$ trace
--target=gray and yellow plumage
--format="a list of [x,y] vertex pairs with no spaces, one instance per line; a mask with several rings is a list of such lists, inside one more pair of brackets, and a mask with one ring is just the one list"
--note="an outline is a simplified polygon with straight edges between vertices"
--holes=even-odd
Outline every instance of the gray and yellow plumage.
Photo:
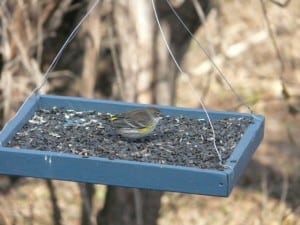
[[133,139],[140,138],[150,135],[154,130],[159,122],[161,118],[161,114],[159,109],[152,107],[146,107],[148,108],[144,108],[131,111],[115,115],[110,118],[110,121],[113,127],[117,132],[119,134],[124,137]]

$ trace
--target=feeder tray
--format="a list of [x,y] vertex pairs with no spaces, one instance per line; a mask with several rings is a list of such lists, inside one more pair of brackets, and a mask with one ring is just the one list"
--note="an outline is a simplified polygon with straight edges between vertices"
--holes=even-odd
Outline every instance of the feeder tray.
[[[23,105],[15,117],[5,126],[0,135],[0,174],[25,176],[41,178],[93,183],[166,191],[170,191],[217,196],[228,196],[263,138],[264,126],[264,117],[259,115],[238,113],[209,111],[208,112],[214,126],[216,135],[216,143],[224,161],[225,167],[221,167],[213,144],[211,128],[204,111],[200,110],[173,107],[155,106],[160,109],[164,117],[151,135],[142,139],[134,140],[128,140],[117,135],[108,122],[110,115],[148,106],[146,105],[111,101],[89,100],[81,98],[41,95],[32,95]],[[230,136],[225,141],[221,138]]]

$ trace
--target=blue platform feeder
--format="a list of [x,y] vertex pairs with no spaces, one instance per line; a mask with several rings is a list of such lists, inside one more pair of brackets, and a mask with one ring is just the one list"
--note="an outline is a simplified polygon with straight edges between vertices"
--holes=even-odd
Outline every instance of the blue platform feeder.
[[[148,189],[163,191],[168,191],[188,193],[217,196],[228,196],[250,160],[263,138],[264,128],[264,116],[240,113],[208,111],[212,121],[229,117],[234,118],[244,117],[253,118],[253,122],[249,126],[232,153],[225,163],[228,168],[224,170],[210,169],[203,169],[190,167],[169,165],[116,159],[103,158],[91,156],[86,158],[79,155],[67,153],[48,151],[41,151],[33,149],[24,149],[8,147],[8,144],[16,134],[33,115],[38,109],[49,109],[55,107],[62,107],[80,111],[86,111],[93,110],[99,112],[109,112],[113,114],[118,113],[145,106],[145,105],[111,101],[89,100],[81,98],[53,96],[47,95],[33,95],[25,102],[13,120],[12,120],[5,126],[0,135],[0,174],[24,176],[40,178],[82,182]],[[164,113],[173,116],[183,116],[191,118],[206,118],[205,113],[201,110],[189,109],[173,107],[157,106]]]

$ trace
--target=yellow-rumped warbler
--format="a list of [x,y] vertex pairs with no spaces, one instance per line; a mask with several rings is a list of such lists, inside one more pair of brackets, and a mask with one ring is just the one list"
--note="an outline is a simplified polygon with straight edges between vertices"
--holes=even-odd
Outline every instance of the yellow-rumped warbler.
[[141,138],[146,136],[152,133],[161,118],[161,114],[159,109],[151,107],[146,107],[148,108],[139,109],[127,112],[112,116],[110,119],[110,121],[113,127],[116,131],[117,133],[124,137],[134,139]]

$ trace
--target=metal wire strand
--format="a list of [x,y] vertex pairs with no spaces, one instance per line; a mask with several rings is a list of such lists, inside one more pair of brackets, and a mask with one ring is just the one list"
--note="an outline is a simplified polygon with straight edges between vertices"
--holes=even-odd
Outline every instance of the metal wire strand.
[[152,5],[154,12],[155,18],[157,23],[164,42],[170,55],[179,71],[180,71],[184,78],[187,82],[192,91],[193,95],[197,98],[203,109],[208,121],[212,131],[213,145],[219,159],[219,164],[222,166],[224,166],[221,154],[217,147],[216,142],[216,137],[215,132],[211,119],[207,110],[200,96],[197,92],[190,80],[189,76],[183,71],[176,59],[166,39],[165,34],[160,23],[155,5],[154,0],[152,0]]
[[34,89],[30,95],[37,94],[40,90],[45,84],[48,79],[50,73],[54,68],[58,62],[62,55],[64,51],[71,41],[72,41],[79,30],[79,29],[82,24],[92,12],[100,1],[101,0],[95,0],[94,4],[93,4],[87,12],[82,18],[76,26],[68,37],[59,51],[56,55],[52,62],[43,76],[42,82]]

